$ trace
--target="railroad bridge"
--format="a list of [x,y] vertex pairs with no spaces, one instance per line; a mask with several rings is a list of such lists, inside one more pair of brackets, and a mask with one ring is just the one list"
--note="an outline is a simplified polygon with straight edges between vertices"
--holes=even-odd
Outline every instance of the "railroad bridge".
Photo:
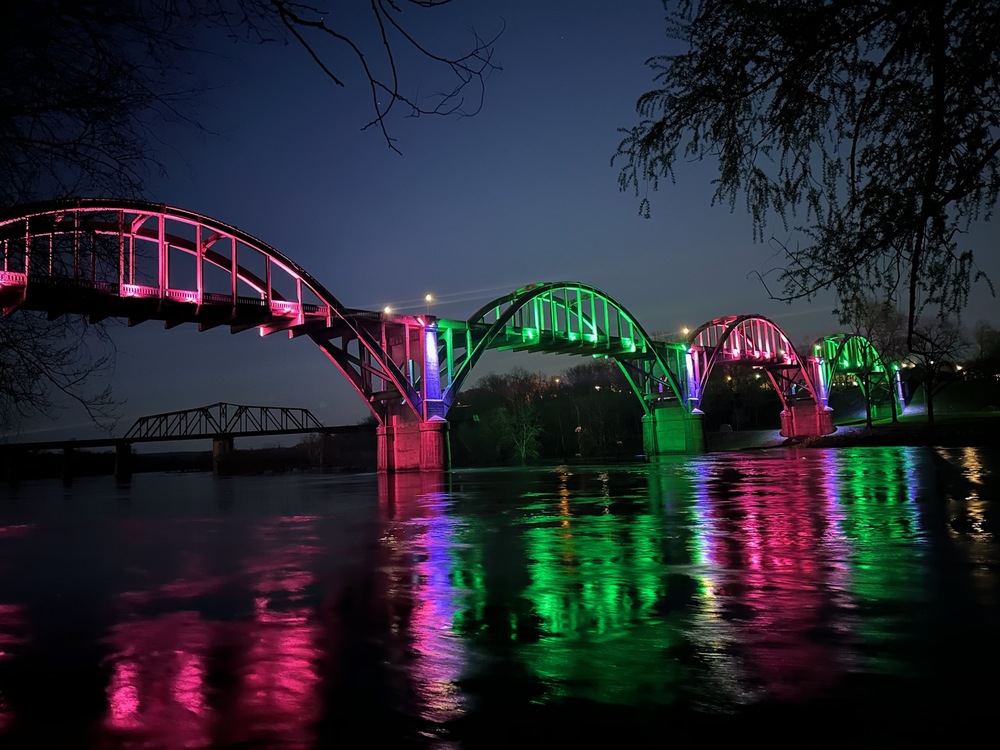
[[781,434],[791,438],[825,434],[835,430],[827,397],[834,374],[863,366],[868,384],[891,377],[871,345],[859,337],[838,333],[818,341],[812,352],[798,353],[779,326],[761,314],[724,315],[699,326],[682,341],[655,341],[621,303],[597,287],[573,281],[532,283],[492,301],[462,320],[348,308],[297,263],[261,240],[217,220],[179,208],[145,202],[110,199],[80,199],[18,207],[0,216],[0,308],[5,316],[22,310],[84,315],[94,322],[113,316],[134,325],[153,320],[170,327],[186,324],[205,330],[227,325],[233,333],[257,329],[261,336],[279,334],[311,340],[350,383],[377,420],[378,469],[382,472],[450,470],[448,413],[479,359],[489,350],[535,351],[614,359],[643,407],[644,448],[648,456],[706,450],[701,397],[714,368],[721,363],[742,363],[765,372],[781,398]]

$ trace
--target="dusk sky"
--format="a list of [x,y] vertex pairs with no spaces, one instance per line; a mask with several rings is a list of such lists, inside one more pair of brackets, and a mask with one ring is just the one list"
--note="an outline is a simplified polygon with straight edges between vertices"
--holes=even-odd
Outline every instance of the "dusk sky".
[[[677,185],[664,184],[652,197],[652,218],[639,217],[637,196],[619,190],[612,158],[621,136],[617,129],[634,124],[636,98],[654,85],[645,59],[669,51],[661,0],[591,1],[547,0],[457,0],[443,16],[440,30],[450,52],[470,45],[469,27],[489,38],[507,24],[494,52],[501,69],[487,80],[482,110],[473,117],[392,118],[388,124],[401,154],[390,151],[378,130],[361,130],[371,116],[369,92],[356,67],[342,69],[347,88],[334,87],[296,45],[235,45],[217,36],[217,57],[205,74],[218,87],[197,112],[211,136],[178,125],[164,128],[158,154],[168,174],[150,181],[148,199],[204,214],[239,228],[273,246],[305,268],[346,306],[425,311],[424,294],[435,296],[431,311],[442,318],[468,318],[481,304],[521,286],[540,281],[580,281],[602,289],[633,313],[647,332],[677,331],[725,314],[761,313],[778,323],[796,344],[839,330],[832,297],[789,305],[771,300],[753,272],[772,269],[782,261],[777,246],[754,244],[745,207],[711,206],[714,164],[692,164],[679,171]],[[160,322],[113,330],[118,352],[112,386],[123,403],[116,435],[123,434],[138,416],[223,402],[306,408],[328,425],[355,423],[369,412],[345,379],[310,340],[215,330],[200,334],[194,325],[165,330]],[[21,440],[100,435],[78,408],[58,412],[58,420],[37,419],[23,426]],[[555,373],[586,361],[582,358],[491,354],[478,365],[470,380],[517,366]],[[1000,282],[996,224],[983,223],[977,230],[979,267]],[[983,283],[974,287],[964,322],[985,318],[1000,326],[1000,307]],[[421,79],[404,76],[403,93],[413,94]],[[799,241],[777,225],[772,231],[781,243]],[[419,89],[428,92],[442,84],[437,76]]]

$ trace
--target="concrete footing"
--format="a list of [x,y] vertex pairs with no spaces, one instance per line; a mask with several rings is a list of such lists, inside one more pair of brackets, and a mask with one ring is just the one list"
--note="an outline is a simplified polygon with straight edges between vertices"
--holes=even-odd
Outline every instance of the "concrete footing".
[[810,399],[795,402],[780,413],[781,425],[780,434],[785,437],[793,438],[814,437],[833,433],[836,429],[833,420],[833,410]]
[[405,415],[395,415],[388,424],[377,428],[377,467],[379,473],[414,472],[437,472],[450,470],[451,466],[449,423],[444,418],[434,417],[424,421],[409,418]]
[[708,449],[704,423],[704,414],[696,410],[690,413],[678,405],[654,410],[642,419],[644,452],[649,457],[671,454],[704,453]]
[[130,443],[121,442],[116,444],[115,449],[115,458],[114,475],[117,480],[122,481],[126,481],[130,479],[132,475],[132,447]]
[[217,475],[224,475],[230,473],[233,463],[235,450],[234,447],[234,441],[232,437],[225,436],[213,438],[212,446],[212,461],[213,473]]

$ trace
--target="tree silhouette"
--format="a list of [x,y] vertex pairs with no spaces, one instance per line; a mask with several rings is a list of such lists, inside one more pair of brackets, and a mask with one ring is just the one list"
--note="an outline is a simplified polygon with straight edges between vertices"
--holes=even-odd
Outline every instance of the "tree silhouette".
[[718,161],[715,198],[733,207],[742,193],[752,220],[754,241],[763,241],[774,218],[786,232],[796,221],[804,243],[778,243],[787,263],[773,271],[782,291],[771,291],[766,272],[759,274],[771,298],[787,301],[811,298],[821,290],[834,289],[843,303],[874,289],[877,295],[906,310],[908,347],[920,316],[959,314],[966,304],[971,283],[983,277],[974,263],[974,250],[964,232],[976,221],[989,218],[1000,191],[1000,90],[995,72],[1000,68],[1000,27],[996,3],[973,0],[891,0],[884,2],[761,0],[734,2],[666,1],[669,38],[681,44],[681,51],[649,59],[657,87],[637,99],[638,124],[628,128],[612,161],[621,160],[620,187],[641,194],[640,211],[648,216],[651,204],[644,188],[658,189],[661,179],[674,180],[677,161],[711,159]]

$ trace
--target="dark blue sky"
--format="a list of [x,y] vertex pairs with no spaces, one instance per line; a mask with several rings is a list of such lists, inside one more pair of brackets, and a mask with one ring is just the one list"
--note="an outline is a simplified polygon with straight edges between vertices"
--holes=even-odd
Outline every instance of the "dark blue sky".
[[[347,88],[333,87],[296,45],[234,45],[218,39],[213,60],[199,62],[207,81],[218,85],[197,112],[211,136],[180,125],[163,126],[159,157],[168,172],[150,183],[149,199],[205,214],[250,233],[297,261],[347,306],[421,311],[426,293],[435,295],[434,314],[463,319],[489,300],[527,283],[558,280],[579,281],[600,287],[633,313],[648,332],[675,331],[726,314],[761,313],[778,323],[796,344],[838,330],[831,297],[790,305],[771,301],[753,273],[776,265],[776,248],[753,243],[746,211],[711,205],[713,164],[690,164],[679,170],[677,185],[664,185],[652,196],[653,218],[640,218],[636,195],[618,191],[617,169],[610,164],[623,127],[633,124],[635,100],[653,84],[645,59],[668,50],[661,0],[598,1],[564,0],[456,0],[436,27],[442,41],[457,49],[469,45],[469,26],[490,37],[506,23],[494,57],[503,68],[487,81],[482,110],[473,117],[393,118],[389,126],[402,155],[389,150],[378,131],[361,129],[371,116],[369,92],[355,69],[344,70]],[[114,332],[119,361],[111,384],[124,403],[118,435],[139,416],[218,402],[306,407],[327,424],[354,423],[368,410],[335,368],[309,340],[185,327],[165,330],[156,322]],[[579,358],[489,355],[471,378],[520,366],[554,373],[585,361]],[[79,411],[68,408],[57,421],[35,420],[30,427],[52,437],[96,435]],[[987,318],[1000,325],[997,301],[975,287],[966,321]],[[404,77],[404,94],[438,88],[441,78]],[[1000,278],[996,251],[978,259],[995,280]],[[976,230],[996,248],[996,227],[986,224]],[[777,234],[781,241],[795,242],[795,235]]]

